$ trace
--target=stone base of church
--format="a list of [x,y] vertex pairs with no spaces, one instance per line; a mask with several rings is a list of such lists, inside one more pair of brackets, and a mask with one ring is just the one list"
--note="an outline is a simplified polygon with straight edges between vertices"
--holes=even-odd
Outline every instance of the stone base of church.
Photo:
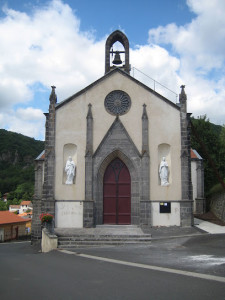
[[83,227],[85,228],[89,228],[94,227],[94,201],[90,200],[87,200],[83,202]]
[[34,243],[38,242],[39,243],[41,239],[41,222],[39,217],[41,213],[41,209],[42,201],[41,199],[33,199],[33,210],[31,235],[31,241]]
[[146,227],[151,227],[151,202],[149,201],[141,201],[140,204],[140,225]]
[[201,214],[205,213],[206,209],[206,199],[204,198],[196,198],[195,201],[195,206],[196,208],[194,213],[197,214]]
[[190,227],[194,225],[193,208],[193,201],[187,200],[189,201],[181,201],[180,204],[180,213],[181,227]]

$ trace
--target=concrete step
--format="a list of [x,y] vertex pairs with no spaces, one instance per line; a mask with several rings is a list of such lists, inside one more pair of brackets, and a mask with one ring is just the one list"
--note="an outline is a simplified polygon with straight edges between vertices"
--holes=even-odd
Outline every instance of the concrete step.
[[140,239],[135,238],[117,239],[119,238],[112,239],[108,238],[106,239],[62,239],[58,239],[58,244],[61,245],[72,244],[76,243],[80,243],[84,242],[84,243],[88,242],[101,243],[106,243],[110,242],[112,243],[117,242],[115,243],[122,242],[120,243],[132,242],[141,243],[145,242],[149,242],[152,240],[149,238],[138,238]]
[[118,235],[83,235],[65,236],[58,236],[58,238],[60,241],[73,240],[126,240],[135,239],[139,240],[146,239],[151,239],[151,235],[145,234],[147,235],[126,235],[128,236],[122,235],[124,236]]
[[133,225],[97,225],[96,228],[66,229],[56,229],[56,234],[58,237],[58,248],[65,249],[69,249],[83,247],[87,247],[110,246],[114,245],[137,244],[149,244],[151,241],[151,234],[144,234],[140,227]]
[[[70,249],[82,247],[93,247],[108,246],[127,245],[139,245],[140,243],[140,241],[124,241],[120,240],[122,241],[74,241],[70,243],[62,243],[64,244],[59,243],[58,246],[59,249]],[[141,244],[148,245],[150,245],[151,241],[141,241]]]
[[85,246],[86,247],[108,246],[119,245],[124,245],[145,244],[150,244],[151,242],[151,236],[146,235],[148,236],[128,236],[124,237],[113,236],[89,237],[85,236],[69,237],[59,237],[58,240],[58,248],[63,249],[69,249],[77,248]]

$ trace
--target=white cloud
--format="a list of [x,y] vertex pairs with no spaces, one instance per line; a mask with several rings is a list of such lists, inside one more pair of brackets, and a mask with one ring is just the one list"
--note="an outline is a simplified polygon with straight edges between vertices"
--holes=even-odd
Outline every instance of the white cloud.
[[[213,1],[209,0],[188,0],[187,3],[189,7],[196,15],[192,22],[183,26],[178,26],[175,24],[169,24],[164,27],[161,26],[157,28],[149,30],[149,42],[164,45],[172,45],[173,50],[180,60],[180,65],[179,74],[183,81],[187,86],[186,90],[189,94],[189,102],[188,109],[193,112],[195,116],[201,114],[207,114],[211,121],[220,124],[224,123],[225,107],[223,103],[224,95],[223,89],[221,89],[221,81],[224,82],[225,78],[224,70],[225,64],[225,20],[224,16],[225,6],[225,1],[217,0]],[[212,72],[217,76],[211,76]]]
[[[35,10],[32,16],[9,9],[5,10],[6,17],[1,21],[0,26],[1,45],[0,52],[1,59],[0,66],[0,74],[4,75],[6,83],[0,84],[1,100],[1,107],[3,108],[10,105],[31,99],[32,95],[28,87],[37,81],[49,87],[54,83],[58,88],[58,95],[61,100],[103,74],[104,69],[102,56],[104,58],[104,42],[95,42],[93,37],[89,34],[81,32],[79,28],[80,21],[74,14],[71,8],[59,0],[51,1],[48,6]],[[21,94],[16,98],[11,95],[13,90]]]
[[[159,84],[160,83],[169,88],[173,91],[178,93],[178,88],[182,82],[178,75],[178,71],[180,66],[180,62],[177,58],[170,55],[167,50],[163,48],[156,45],[152,45],[139,46],[134,50],[131,49],[130,54],[131,59],[134,63],[134,75],[132,69],[131,75],[143,82],[150,87],[160,93],[164,96],[169,98],[171,101],[176,102],[176,98],[175,94],[170,92]],[[145,75],[140,72],[151,76],[155,80],[152,80]],[[136,68],[141,71],[141,72],[135,70]]]
[[[104,74],[104,53],[106,36],[101,41],[96,41],[92,33],[80,31],[80,21],[68,5],[59,0],[53,0],[46,5],[35,9],[31,15],[5,8],[5,17],[0,20],[0,34],[1,38],[0,57],[0,107],[1,111],[0,120],[1,127],[35,137],[44,137],[44,117],[41,112],[49,105],[45,103],[45,108],[40,104],[40,110],[32,108],[32,102],[37,91],[40,93],[40,86],[48,89],[50,94],[50,86],[54,84],[57,88],[58,103],[92,82]],[[173,24],[149,30],[149,45],[139,45],[134,49],[130,49],[131,64],[177,93],[181,84],[186,84],[186,91],[188,95],[188,108],[195,116],[206,113],[212,122],[224,124],[225,105],[223,105],[225,76],[223,71],[225,63],[225,19],[223,15],[225,8],[225,1],[215,0],[188,0],[189,8],[197,15],[192,21],[184,26]],[[148,78],[135,71],[134,76],[154,88],[153,82]],[[165,45],[172,45],[173,54],[165,49]],[[216,79],[210,77],[211,72],[216,72]],[[163,93],[160,86],[156,84],[156,90]],[[29,105],[28,109],[20,109],[21,105]]]
[[11,109],[6,112],[2,113],[0,113],[0,127],[4,127],[3,124],[8,124],[6,129],[10,131],[17,132],[27,136],[34,137],[38,139],[42,139],[44,135],[44,127],[45,117],[40,109],[35,109],[31,107],[28,107],[24,109],[20,108],[19,109],[15,111]]
[[43,112],[39,109],[35,109],[31,107],[29,107],[25,109],[19,108],[17,111],[17,116],[22,119],[24,120],[33,121],[39,121],[44,119],[43,114]]
[[43,7],[34,9],[33,14],[29,15],[7,8],[4,9],[5,17],[1,19],[0,24],[1,48],[0,46],[0,77],[4,79],[0,83],[0,104],[1,112],[6,114],[3,118],[2,127],[21,132],[29,132],[33,137],[36,131],[33,132],[23,128],[23,121],[29,122],[27,115],[28,111],[20,116],[20,120],[15,121],[21,112],[18,110],[13,117],[9,117],[8,112],[14,106],[22,103],[27,105],[32,101],[35,93],[34,84],[37,82],[50,90],[50,86],[54,84],[57,88],[58,101],[62,100],[74,93],[104,74],[104,45],[105,41],[96,42],[91,34],[79,31],[80,21],[69,6],[58,0],[53,0]]

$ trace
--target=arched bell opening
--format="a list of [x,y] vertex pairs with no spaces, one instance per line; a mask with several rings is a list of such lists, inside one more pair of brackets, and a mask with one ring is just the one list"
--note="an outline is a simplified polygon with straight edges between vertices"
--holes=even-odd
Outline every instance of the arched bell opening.
[[130,72],[129,57],[129,42],[125,34],[118,30],[112,33],[108,38],[106,42],[105,49],[105,73],[109,73],[108,72],[116,67],[118,67],[128,73]]

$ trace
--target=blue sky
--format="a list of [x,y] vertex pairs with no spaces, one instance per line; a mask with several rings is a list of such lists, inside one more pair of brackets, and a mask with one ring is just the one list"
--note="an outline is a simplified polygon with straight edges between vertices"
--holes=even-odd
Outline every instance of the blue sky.
[[[225,20],[224,16],[225,6],[225,0],[161,0],[153,1],[149,0],[137,1],[68,1],[56,0],[50,1],[0,0],[0,33],[1,39],[0,54],[1,58],[0,67],[0,127],[39,139],[44,139],[44,125],[45,119],[42,113],[47,111],[50,88],[52,84],[57,86],[58,103],[100,77],[104,74],[104,52],[105,40],[110,33],[117,29],[124,31],[130,41],[130,60],[132,67],[136,68],[131,74],[148,85],[152,84],[146,76],[141,76],[136,69],[140,70],[175,92],[179,94],[179,85],[185,84],[188,97],[188,110],[195,116],[207,114],[211,122],[221,125],[225,123],[224,87],[225,83]],[[163,92],[159,86],[159,92]]]

